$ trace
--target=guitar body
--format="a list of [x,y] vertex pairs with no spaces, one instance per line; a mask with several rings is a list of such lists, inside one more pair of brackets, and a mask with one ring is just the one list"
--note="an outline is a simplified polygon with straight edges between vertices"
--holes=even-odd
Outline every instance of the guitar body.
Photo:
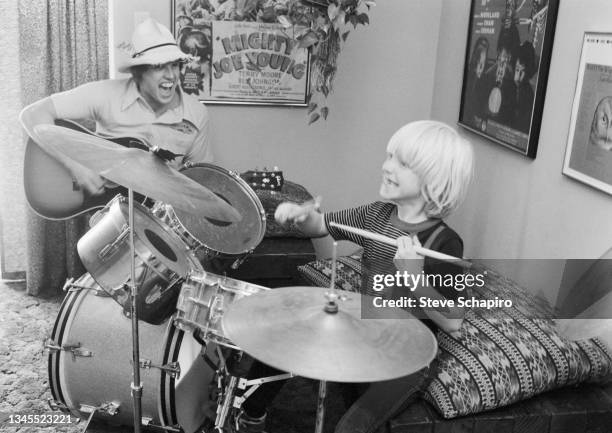
[[[59,162],[43,150],[30,138],[26,144],[24,164],[24,187],[27,201],[34,212],[44,218],[55,220],[62,220],[71,218],[98,208],[102,208],[116,195],[126,189],[122,188],[107,189],[103,194],[94,196],[87,194],[74,180],[70,172]],[[147,147],[141,141],[127,137],[121,137],[110,141],[130,147]],[[91,131],[75,123],[65,120],[57,120],[57,124],[82,132],[94,135]]]

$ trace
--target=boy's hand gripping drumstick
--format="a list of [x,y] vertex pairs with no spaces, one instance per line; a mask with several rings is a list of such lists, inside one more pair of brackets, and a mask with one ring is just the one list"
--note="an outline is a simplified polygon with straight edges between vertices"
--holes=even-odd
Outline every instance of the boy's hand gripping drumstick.
[[[397,246],[397,240],[390,237],[345,225],[331,221],[328,225],[348,231],[361,236],[393,246]],[[465,268],[469,268],[473,265],[466,260],[442,253],[421,247],[414,246],[414,248],[417,253],[421,255],[452,263]]]

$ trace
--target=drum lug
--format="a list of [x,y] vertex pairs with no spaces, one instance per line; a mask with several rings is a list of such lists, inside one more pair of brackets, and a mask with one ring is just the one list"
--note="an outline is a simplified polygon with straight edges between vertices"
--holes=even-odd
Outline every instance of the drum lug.
[[76,360],[76,357],[93,357],[93,352],[85,348],[82,348],[80,343],[73,344],[69,345],[65,344],[60,346],[53,340],[49,338],[44,340],[44,350],[53,353],[60,351],[67,351],[71,352],[73,360]]
[[167,364],[163,365],[159,365],[153,364],[150,359],[140,359],[140,367],[145,369],[156,368],[161,370],[165,372],[171,376],[169,377],[176,379],[180,378],[181,371],[180,366],[178,362],[174,362]]
[[74,278],[68,278],[62,288],[62,291],[66,292],[73,291],[74,291],[74,285],[73,287]]
[[98,254],[99,259],[104,260],[108,256],[113,254],[119,247],[123,243],[125,239],[129,234],[129,228],[127,224],[122,227],[121,232],[118,236],[112,243],[108,244],[101,249]]

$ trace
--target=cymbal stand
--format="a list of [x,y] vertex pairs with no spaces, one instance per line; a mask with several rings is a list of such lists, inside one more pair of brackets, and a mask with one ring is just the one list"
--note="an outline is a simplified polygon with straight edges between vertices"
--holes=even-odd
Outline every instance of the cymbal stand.
[[[336,301],[339,297],[336,290],[335,286],[337,259],[337,242],[334,240],[332,251],[332,268],[330,282],[330,291],[326,295],[328,301],[324,308],[325,311],[329,314],[336,314],[338,311],[338,306]],[[325,410],[325,402],[327,391],[327,382],[324,380],[320,380],[319,385],[317,403],[316,419],[315,428],[315,433],[323,433]]]
[[135,262],[134,229],[134,214],[133,191],[130,187],[128,193],[129,214],[128,217],[131,268],[130,273],[131,320],[132,326],[132,340],[133,352],[132,356],[133,376],[133,380],[131,383],[131,392],[133,399],[133,413],[134,433],[141,433],[142,411],[141,401],[143,386],[140,377],[139,335],[137,295],[136,281]]

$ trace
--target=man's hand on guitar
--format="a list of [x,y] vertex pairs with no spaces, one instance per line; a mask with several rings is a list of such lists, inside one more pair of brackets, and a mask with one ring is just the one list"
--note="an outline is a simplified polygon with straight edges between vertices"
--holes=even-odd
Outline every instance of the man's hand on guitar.
[[107,180],[93,171],[77,163],[73,163],[69,168],[74,180],[78,186],[85,190],[88,194],[93,196],[103,194],[106,186],[109,186]]

